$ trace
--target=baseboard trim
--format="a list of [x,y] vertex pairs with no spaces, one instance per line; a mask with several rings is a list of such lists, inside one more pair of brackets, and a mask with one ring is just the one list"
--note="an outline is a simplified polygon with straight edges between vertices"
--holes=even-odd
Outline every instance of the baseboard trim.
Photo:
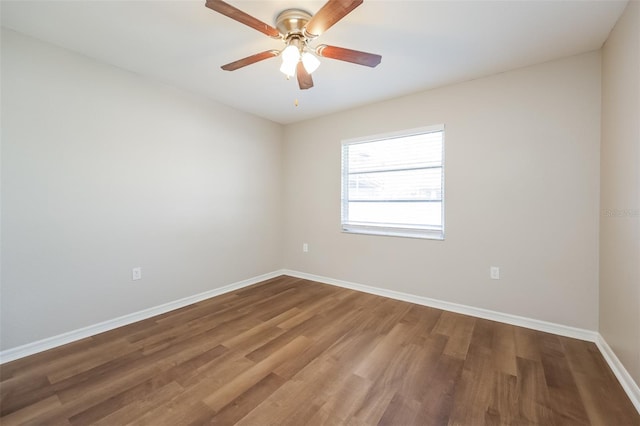
[[597,337],[595,342],[606,361],[638,412],[640,413],[640,388],[617,357],[602,335],[598,332]]
[[281,269],[272,272],[237,282],[201,293],[153,307],[78,329],[13,348],[8,349],[0,352],[0,364],[8,362],[44,351],[104,332],[139,321],[183,307],[213,297],[243,288],[285,274]]
[[460,304],[448,302],[391,290],[359,284],[292,270],[284,270],[283,273],[287,275],[351,289],[394,299],[481,318],[509,324],[587,341],[596,342],[598,332],[529,318]]

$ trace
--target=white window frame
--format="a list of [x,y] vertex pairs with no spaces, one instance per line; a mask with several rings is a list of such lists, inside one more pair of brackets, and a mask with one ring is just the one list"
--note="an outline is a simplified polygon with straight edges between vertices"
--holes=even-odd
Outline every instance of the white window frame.
[[[341,147],[341,156],[342,160],[341,167],[341,232],[349,233],[390,236],[443,240],[445,235],[445,128],[444,124],[430,126],[351,139],[343,140]],[[348,221],[348,215],[349,201],[348,197],[349,189],[349,171],[347,167],[347,146],[363,143],[377,142],[382,140],[406,137],[435,132],[442,132],[442,147],[441,180],[442,184],[441,211],[441,227],[415,225],[399,226],[392,226],[381,224],[367,224]]]

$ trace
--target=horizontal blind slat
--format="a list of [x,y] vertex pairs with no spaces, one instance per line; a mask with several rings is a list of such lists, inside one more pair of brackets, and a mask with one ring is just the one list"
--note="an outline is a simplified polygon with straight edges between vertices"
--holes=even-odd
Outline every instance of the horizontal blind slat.
[[343,229],[386,234],[402,228],[402,233],[429,231],[438,231],[443,237],[443,130],[378,139],[343,144],[343,152],[342,219]]

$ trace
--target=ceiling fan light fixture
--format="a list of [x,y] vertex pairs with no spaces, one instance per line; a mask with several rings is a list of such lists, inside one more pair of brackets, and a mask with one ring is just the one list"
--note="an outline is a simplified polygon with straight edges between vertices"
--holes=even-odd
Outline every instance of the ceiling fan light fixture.
[[280,71],[288,77],[288,78],[293,76],[294,75],[295,75],[297,64],[299,62],[285,62],[284,59],[280,67]]
[[283,63],[291,63],[295,65],[300,59],[300,52],[298,47],[293,44],[289,44],[282,52],[281,56],[282,56]]
[[287,46],[281,53],[282,59],[282,64],[279,70],[289,77],[293,76],[295,73],[296,67],[300,59],[300,54],[299,43],[296,39],[292,39]]
[[309,74],[313,73],[320,65],[320,61],[319,60],[316,56],[309,52],[304,52],[302,55],[301,59],[305,69]]

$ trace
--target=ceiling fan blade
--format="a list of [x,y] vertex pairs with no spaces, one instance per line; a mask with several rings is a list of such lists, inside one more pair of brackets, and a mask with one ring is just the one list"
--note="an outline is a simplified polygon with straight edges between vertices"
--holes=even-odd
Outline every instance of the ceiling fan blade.
[[363,0],[329,0],[309,21],[306,26],[304,32],[308,38],[315,38],[324,32],[348,14],[358,6],[363,3]]
[[275,50],[270,50],[255,54],[245,58],[232,62],[221,67],[224,70],[229,71],[233,71],[251,64],[267,59],[274,57],[279,55],[279,51]]
[[298,62],[296,72],[300,90],[305,90],[313,87],[313,80],[310,74],[306,70],[303,65],[302,61]]
[[354,50],[334,46],[324,45],[319,45],[316,50],[316,53],[320,56],[349,62],[370,67],[376,67],[381,61],[381,57],[380,55]]
[[206,7],[259,31],[273,38],[279,38],[280,34],[277,29],[261,21],[225,2],[221,0],[206,0]]

